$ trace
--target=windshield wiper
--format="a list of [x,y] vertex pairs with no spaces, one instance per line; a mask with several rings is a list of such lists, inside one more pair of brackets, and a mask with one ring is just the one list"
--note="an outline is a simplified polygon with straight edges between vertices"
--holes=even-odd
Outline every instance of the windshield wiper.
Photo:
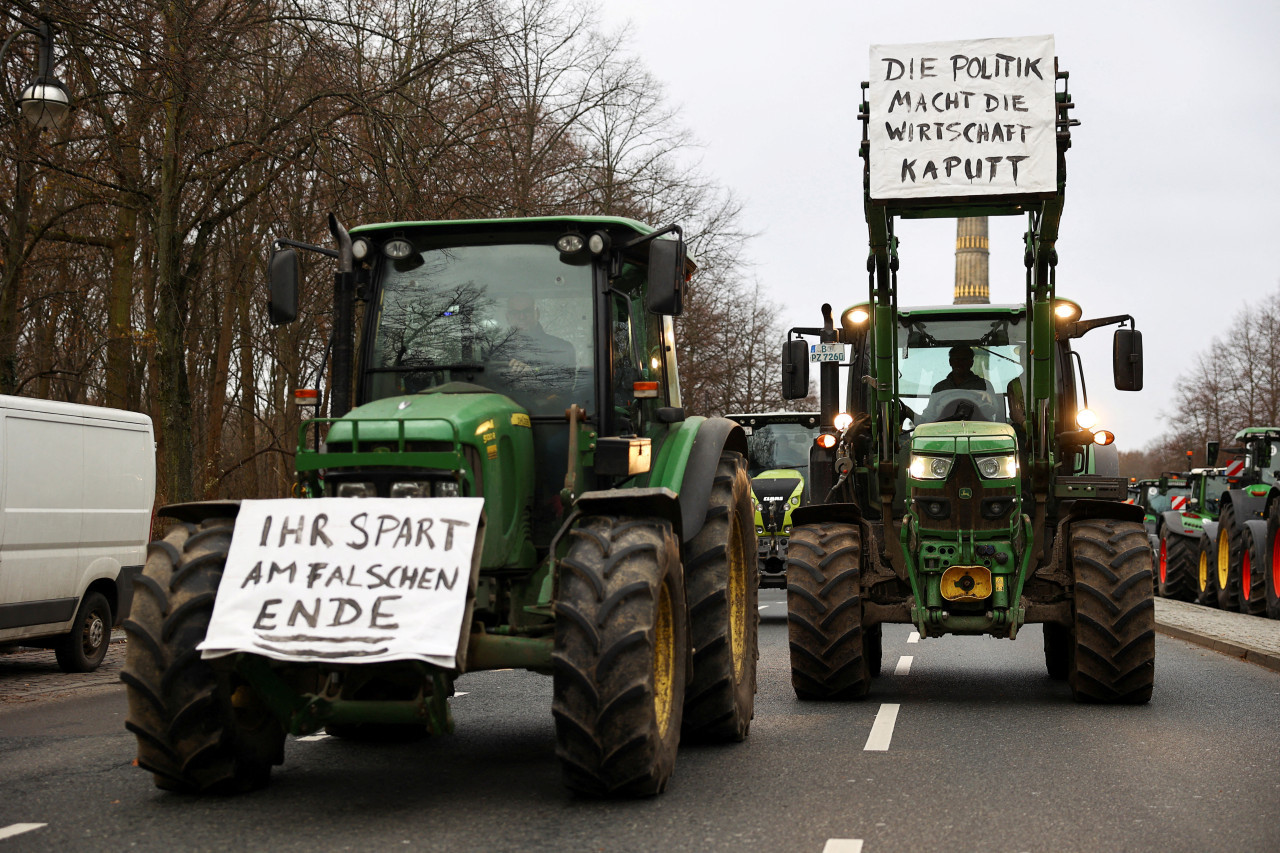
[[983,351],[995,356],[1011,362],[1020,366],[1022,365],[1018,360],[997,352],[979,344],[974,344],[975,348],[983,350]]

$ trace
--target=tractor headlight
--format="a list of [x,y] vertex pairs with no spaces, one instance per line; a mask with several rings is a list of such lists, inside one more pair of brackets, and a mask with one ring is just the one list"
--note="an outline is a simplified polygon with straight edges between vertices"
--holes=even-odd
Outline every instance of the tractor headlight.
[[912,454],[909,469],[910,476],[915,479],[922,480],[939,480],[946,479],[949,474],[953,464],[953,457],[931,456]]
[[336,490],[336,497],[360,498],[377,497],[377,492],[375,484],[371,482],[345,482],[337,484]]
[[1082,408],[1077,411],[1075,418],[1078,427],[1082,429],[1091,429],[1099,423],[1099,418],[1094,412],[1086,408]]
[[1008,479],[1016,477],[1018,468],[1016,454],[1003,454],[998,456],[977,457],[975,461],[980,475],[986,479]]
[[790,499],[791,506],[798,506],[800,502],[799,496],[795,496]]
[[840,412],[834,416],[834,427],[839,432],[845,431],[853,422],[853,416],[845,412]]
[[402,497],[413,498],[430,497],[430,483],[426,481],[401,481],[392,483],[390,490],[390,495],[393,499]]
[[433,495],[436,497],[457,497],[460,495],[459,482],[452,480],[438,480],[433,482]]

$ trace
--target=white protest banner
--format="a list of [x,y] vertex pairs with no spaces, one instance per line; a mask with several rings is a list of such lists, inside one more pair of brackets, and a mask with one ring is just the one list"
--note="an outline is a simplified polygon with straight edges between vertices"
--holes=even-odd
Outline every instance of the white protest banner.
[[870,50],[869,111],[870,194],[874,200],[1050,193],[1057,190],[1055,83],[1055,49],[1052,35],[899,45],[873,45]]
[[243,501],[240,510],[206,638],[199,647],[205,659],[243,652],[288,661],[367,663],[413,659],[452,669],[456,664],[478,563],[483,498],[384,499],[323,498]]

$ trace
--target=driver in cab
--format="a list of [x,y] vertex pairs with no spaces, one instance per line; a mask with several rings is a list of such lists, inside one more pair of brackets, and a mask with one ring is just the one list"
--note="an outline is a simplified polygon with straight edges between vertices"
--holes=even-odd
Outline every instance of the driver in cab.
[[933,393],[954,390],[971,390],[993,394],[993,388],[988,381],[972,371],[975,358],[971,347],[964,345],[956,345],[949,350],[949,363],[952,371],[932,388]]

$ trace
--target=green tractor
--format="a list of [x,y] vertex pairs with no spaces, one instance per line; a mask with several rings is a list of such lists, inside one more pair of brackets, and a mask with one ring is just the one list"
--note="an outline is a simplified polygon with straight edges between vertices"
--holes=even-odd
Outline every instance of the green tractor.
[[[1165,472],[1161,477],[1138,480],[1132,487],[1133,503],[1144,510],[1144,524],[1156,566],[1160,567],[1162,530],[1164,523],[1164,513],[1173,509],[1182,510],[1185,506],[1189,492],[1185,474]],[[1159,575],[1158,569],[1153,577],[1154,587],[1158,595]]]
[[748,467],[755,504],[755,522],[758,541],[758,561],[761,587],[786,588],[785,563],[793,511],[810,501],[808,474],[810,450],[817,432],[819,413],[774,412],[757,414],[729,414],[729,419],[741,424],[748,437]]
[[[868,296],[835,318],[827,305],[816,350],[803,340],[787,341],[783,351],[783,396],[793,400],[807,392],[809,361],[819,362],[823,431],[837,437],[830,452],[815,452],[810,466],[816,483],[823,465],[834,480],[831,500],[815,485],[813,503],[794,512],[787,566],[792,685],[803,699],[857,698],[866,694],[881,665],[883,623],[909,623],[923,639],[955,634],[1016,638],[1029,623],[1043,623],[1045,661],[1050,677],[1067,681],[1078,702],[1144,703],[1152,696],[1155,654],[1152,561],[1140,508],[1127,504],[1125,480],[1092,472],[1100,464],[1095,449],[1114,440],[1089,411],[1071,341],[1100,326],[1129,323],[1114,336],[1113,380],[1119,390],[1141,390],[1141,337],[1129,315],[1082,320],[1078,305],[1056,294],[1056,244],[1063,205],[1071,103],[1062,72],[1055,97],[1056,193],[899,198],[874,195],[871,184],[877,157],[891,157],[869,144],[870,104],[863,100],[864,207],[870,241]],[[898,302],[899,243],[893,230],[896,218],[1027,215],[1025,303],[904,308]],[[825,355],[840,346],[847,347],[850,367],[845,396],[853,424],[837,433],[831,413],[836,366]],[[904,180],[929,174],[921,161],[901,167]],[[945,46],[907,46],[946,55]]]
[[[1152,512],[1157,513],[1157,594],[1162,597],[1185,601],[1203,601],[1213,593],[1214,588],[1210,583],[1210,557],[1215,539],[1222,494],[1230,487],[1223,468],[1196,468],[1174,480],[1166,477],[1149,487],[1148,518]],[[1160,482],[1166,484],[1162,492]]]
[[1280,535],[1280,426],[1243,428],[1234,437],[1235,446],[1221,449],[1237,457],[1224,469],[1231,487],[1222,493],[1214,564],[1217,570],[1213,580],[1217,607],[1280,619],[1280,549],[1276,546]]
[[178,525],[153,547],[137,589],[124,674],[139,762],[161,788],[191,792],[242,791],[266,784],[272,766],[282,762],[285,737],[319,731],[354,739],[394,739],[451,732],[450,700],[457,679],[482,670],[521,668],[552,676],[557,754],[569,789],[588,796],[651,796],[667,786],[680,740],[741,741],[753,717],[758,623],[755,532],[743,429],[728,419],[687,416],[681,406],[673,330],[691,265],[676,226],[658,230],[621,218],[579,217],[377,224],[348,230],[330,216],[336,250],[279,239],[271,261],[271,320],[288,323],[297,315],[300,269],[296,248],[313,250],[336,259],[330,416],[301,424],[292,500],[188,503],[161,510]]

